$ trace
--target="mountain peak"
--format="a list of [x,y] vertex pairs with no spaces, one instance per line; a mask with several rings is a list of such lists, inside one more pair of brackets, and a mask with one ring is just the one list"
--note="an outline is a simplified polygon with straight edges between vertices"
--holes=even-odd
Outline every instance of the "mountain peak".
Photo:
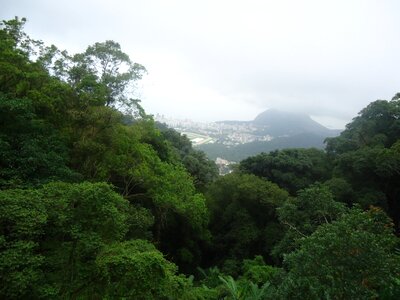
[[300,113],[286,112],[275,109],[269,109],[259,114],[253,121],[255,125],[264,127],[272,134],[276,136],[285,135],[292,135],[302,133],[312,133],[325,136],[332,136],[332,131],[322,125],[311,119],[311,117],[305,114]]

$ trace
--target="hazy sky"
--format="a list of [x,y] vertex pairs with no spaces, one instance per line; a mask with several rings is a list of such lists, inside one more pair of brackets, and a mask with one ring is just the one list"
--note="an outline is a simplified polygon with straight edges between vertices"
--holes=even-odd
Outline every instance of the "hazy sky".
[[326,126],[340,128],[370,102],[379,99],[389,99],[400,90],[400,1],[338,0],[327,1],[321,0],[312,1],[294,0],[290,1],[180,0],[111,0],[0,0],[0,19],[8,19],[18,16],[27,18],[26,31],[33,37],[67,50],[71,53],[82,52],[90,44],[111,39],[120,43],[123,51],[129,54],[133,61],[143,64],[149,72],[138,86],[143,105],[148,113],[205,121],[233,119],[248,121],[267,108],[304,112],[310,114]]

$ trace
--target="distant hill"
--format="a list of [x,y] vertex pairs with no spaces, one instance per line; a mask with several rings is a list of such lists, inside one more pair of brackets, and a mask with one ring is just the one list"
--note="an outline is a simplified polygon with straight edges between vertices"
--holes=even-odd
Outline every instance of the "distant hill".
[[332,130],[327,128],[313,120],[308,115],[304,114],[300,114],[278,111],[280,110],[272,109],[265,111],[257,116],[252,123],[259,126],[263,127],[267,129],[270,135],[278,137],[283,135],[290,136],[305,133],[312,133],[317,135],[326,136],[334,136],[338,134],[338,130]]
[[291,136],[304,133],[311,133],[325,137],[336,136],[341,132],[341,130],[331,129],[327,128],[315,121],[309,116],[305,114],[286,112],[274,109],[270,109],[260,113],[253,121],[220,121],[216,123],[219,123],[232,125],[237,124],[245,124],[252,125],[258,128],[258,133],[265,133],[275,137],[286,136]]
[[310,133],[303,133],[288,137],[279,137],[267,142],[254,142],[232,146],[228,146],[218,143],[202,145],[195,147],[205,152],[210,159],[214,160],[218,157],[220,157],[230,161],[234,161],[238,162],[250,156],[253,156],[262,152],[268,152],[279,149],[292,148],[312,148],[312,147],[321,149],[324,148],[324,137]]
[[256,134],[263,135],[268,134],[274,138],[270,141],[258,141],[234,146],[230,146],[220,143],[206,144],[197,147],[202,150],[212,159],[218,157],[237,162],[249,156],[252,156],[262,152],[269,152],[277,149],[292,148],[324,148],[324,142],[325,138],[339,135],[340,130],[332,130],[327,128],[315,121],[305,114],[297,114],[271,109],[261,113],[252,121],[222,121],[218,122],[232,125],[237,124],[246,124],[251,125],[256,128]]

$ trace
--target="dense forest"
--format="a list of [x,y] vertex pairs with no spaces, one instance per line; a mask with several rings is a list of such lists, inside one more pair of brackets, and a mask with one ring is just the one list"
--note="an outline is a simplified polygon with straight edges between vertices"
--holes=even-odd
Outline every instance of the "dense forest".
[[0,299],[400,299],[400,93],[389,100],[374,101],[361,111],[338,137],[326,138],[326,149],[282,149],[247,158],[230,175],[218,176],[215,165],[201,152],[193,149],[187,138],[161,124],[157,124],[140,106],[140,101],[131,96],[137,82],[146,71],[145,67],[132,61],[115,41],[100,42],[90,46],[82,53],[73,55],[28,37],[22,28],[26,20],[17,18],[1,22],[0,35]]

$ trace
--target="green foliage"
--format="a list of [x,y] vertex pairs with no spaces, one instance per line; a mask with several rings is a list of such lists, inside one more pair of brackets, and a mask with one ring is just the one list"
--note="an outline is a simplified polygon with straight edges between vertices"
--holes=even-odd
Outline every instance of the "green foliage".
[[360,112],[346,128],[339,137],[327,139],[327,153],[334,161],[335,167],[334,172],[336,177],[342,177],[349,183],[354,191],[351,202],[360,203],[365,209],[370,205],[377,205],[383,207],[394,220],[395,228],[399,231],[400,213],[400,189],[398,185],[400,168],[400,156],[399,152],[400,126],[399,118],[400,114],[400,100],[395,96],[392,101],[378,100],[370,104]]
[[240,171],[257,175],[277,184],[282,188],[287,190],[291,195],[295,195],[297,191],[306,187],[318,181],[322,181],[329,178],[330,174],[330,164],[324,151],[311,148],[312,149],[291,149],[279,150],[268,153],[262,153],[256,156],[247,158],[240,163]]
[[[2,22],[0,28],[0,188],[9,190],[0,192],[4,204],[1,209],[1,253],[5,263],[1,265],[2,297],[25,297],[30,289],[34,297],[54,298],[58,295],[67,298],[85,297],[91,293],[96,280],[96,256],[108,245],[128,239],[154,238],[160,248],[185,267],[198,265],[201,256],[198,243],[209,238],[207,230],[208,214],[204,197],[196,192],[192,178],[184,167],[183,157],[174,154],[176,150],[155,127],[154,123],[143,111],[138,102],[129,95],[136,80],[140,79],[145,69],[131,61],[116,42],[110,41],[89,46],[85,52],[72,57],[54,46],[45,47],[42,42],[31,39],[22,31],[25,19]],[[209,182],[209,162],[199,153],[190,148],[186,163],[200,188]],[[104,183],[67,184],[84,180],[112,182],[116,189]],[[132,117],[125,116],[116,108],[132,113]],[[27,256],[25,260],[19,259],[23,255]],[[20,191],[16,187],[27,188]]]
[[400,168],[399,165],[400,158],[399,154],[394,151],[390,148],[374,147],[364,147],[354,151],[342,154],[336,160],[336,170],[337,175],[352,183],[352,189],[357,190],[352,195],[351,201],[361,204],[365,209],[371,205],[378,205],[386,209],[390,205],[388,197],[395,197],[399,192],[394,182],[397,181]]
[[157,124],[161,131],[162,137],[171,144],[172,148],[176,154],[180,159],[188,172],[190,173],[193,178],[194,182],[196,188],[201,191],[205,191],[207,185],[216,179],[218,174],[218,170],[214,162],[208,159],[207,158],[204,152],[193,149],[190,140],[185,136],[172,129],[168,128],[162,124]]
[[121,46],[117,43],[111,40],[101,43],[97,43],[88,47],[84,53],[75,55],[71,60],[71,66],[67,72],[69,76],[68,80],[73,87],[81,94],[94,100],[93,104],[97,104],[124,108],[131,112],[139,102],[127,97],[126,91],[129,87],[130,83],[141,78],[145,69],[142,65],[132,62],[127,54],[121,51]]
[[21,31],[25,20],[16,19],[3,22],[0,31],[0,92],[0,186],[4,188],[11,188],[27,186],[33,186],[55,180],[75,181],[80,177],[68,167],[69,158],[66,137],[60,132],[59,127],[63,122],[59,115],[65,108],[62,102],[61,96],[70,96],[68,87],[64,84],[51,77],[41,65],[30,60],[33,44],[41,44],[32,40]]
[[103,249],[97,257],[96,262],[99,278],[97,282],[97,289],[95,293],[102,297],[113,299],[117,298],[134,299],[182,299],[186,300],[215,299],[217,292],[204,286],[193,286],[193,277],[187,278],[181,275],[176,275],[177,267],[173,264],[165,259],[162,253],[155,248],[153,244],[143,240],[134,240],[109,245]]
[[227,296],[222,299],[240,300],[244,299],[249,300],[258,300],[265,299],[269,286],[268,282],[264,284],[260,287],[254,283],[245,281],[240,282],[236,282],[231,276],[224,277],[220,276],[220,279],[223,283],[227,292]]
[[200,276],[200,283],[210,288],[216,288],[219,284],[220,286],[220,281],[219,277],[223,275],[222,274],[218,267],[214,266],[209,268],[205,270],[200,267],[197,268],[199,272]]
[[[161,250],[172,255],[180,266],[193,264],[199,259],[197,247],[197,240],[205,239],[207,234],[205,229],[208,221],[208,215],[204,197],[196,192],[191,177],[179,162],[162,161],[152,143],[160,137],[151,120],[141,120],[128,125],[120,124],[121,115],[116,112],[111,111],[106,107],[90,109],[86,118],[86,125],[78,130],[78,142],[74,143],[73,154],[73,164],[84,176],[93,180],[107,180],[114,184],[120,193],[129,200],[132,205],[148,209],[154,217],[148,216],[145,221],[145,228],[149,224],[154,224],[152,235],[159,244]],[[137,233],[131,232],[133,238],[152,236],[147,233],[143,236]]]
[[42,236],[44,226],[47,221],[46,207],[40,198],[40,194],[35,191],[13,190],[0,191],[0,298],[10,298],[15,299],[27,296],[31,294],[38,296],[36,286],[41,282],[43,275],[41,268],[44,258],[38,250],[37,240]]
[[381,146],[389,147],[399,139],[400,135],[400,124],[399,120],[400,110],[400,102],[398,98],[391,101],[379,100],[371,103],[359,113],[359,115],[350,123],[346,126],[346,130],[342,132],[339,137],[327,139],[327,151],[331,154],[340,154],[358,149],[367,146],[372,147],[380,145]]
[[[279,229],[275,212],[275,208],[283,203],[287,197],[287,193],[276,185],[252,175],[240,174],[233,173],[222,177],[221,177],[210,186],[207,195],[207,201],[211,216],[210,227],[213,237],[214,248],[212,256],[217,258],[216,262],[221,263],[228,258],[239,260],[259,254],[268,255],[269,251],[277,241],[279,237]],[[266,231],[272,235],[265,235]]]
[[[95,276],[95,268],[94,261],[99,250],[107,244],[122,240],[128,230],[127,216],[128,202],[122,198],[111,189],[109,185],[102,183],[83,183],[79,184],[51,183],[38,190],[8,190],[0,192],[1,258],[0,280],[2,284],[1,297],[24,297],[32,293],[38,297],[42,297],[44,292],[69,296],[78,295],[86,290]],[[47,286],[46,291],[41,289]]]
[[68,167],[68,151],[65,143],[62,139],[59,132],[46,122],[37,118],[31,101],[24,99],[8,99],[0,95],[0,187],[13,188],[23,186],[34,186],[55,180],[75,181],[81,178],[79,175]]
[[312,235],[302,240],[301,247],[297,250],[285,256],[284,262],[289,271],[287,276],[281,286],[279,292],[282,299],[302,299],[305,294],[310,299],[361,299],[374,298],[378,295],[378,291],[393,284],[393,279],[398,278],[400,264],[399,257],[394,254],[394,248],[399,240],[393,235],[391,222],[381,210],[375,209],[365,212],[355,208],[333,223],[321,225]]
[[275,267],[269,266],[271,265],[266,265],[262,256],[255,256],[255,259],[244,259],[242,269],[243,274],[242,278],[252,282],[258,285],[262,285],[268,282],[271,282],[279,271],[279,269]]
[[228,292],[231,299],[236,300],[243,299],[243,298],[245,295],[246,290],[243,288],[239,288],[237,284],[234,279],[230,276],[228,276],[225,278],[221,276],[220,275],[220,280],[222,281],[226,288]]
[[100,183],[84,183],[77,185],[69,185],[62,183],[46,185],[43,190],[44,198],[49,204],[46,238],[43,242],[43,250],[46,254],[46,268],[54,270],[48,276],[48,280],[53,282],[61,295],[72,297],[90,292],[92,288],[92,283],[96,278],[96,272],[95,259],[100,250],[107,244],[122,240],[128,230],[128,202],[113,191],[108,184]]
[[205,286],[195,286],[194,287],[190,287],[190,288],[185,290],[183,294],[180,295],[179,299],[188,300],[210,300],[217,299],[218,295],[218,293],[216,290],[210,289]]
[[170,210],[179,214],[187,216],[190,220],[193,227],[201,229],[205,225],[204,222],[207,222],[207,214],[204,197],[200,194],[194,194],[195,192],[194,187],[187,172],[182,168],[165,163],[161,163],[155,166],[158,176],[156,176],[149,178],[149,193],[161,214],[166,214]]
[[129,229],[126,235],[128,239],[152,239],[152,233],[150,230],[154,224],[154,217],[150,210],[140,206],[136,206],[130,205],[128,209],[128,217],[127,221],[128,223]]
[[214,162],[208,159],[203,151],[192,150],[190,153],[182,157],[182,161],[186,169],[193,178],[196,188],[201,191],[205,191],[208,184],[212,182],[217,178],[218,172],[217,168]]
[[37,285],[40,285],[44,275],[40,267],[43,265],[44,257],[38,253],[36,243],[29,241],[4,242],[4,237],[0,237],[0,284],[1,282],[0,294],[2,298],[15,299],[29,297],[33,296],[38,297],[41,293],[37,289]]
[[379,298],[382,299],[398,299],[400,296],[400,279],[398,276],[396,277],[391,278],[391,281],[387,282],[383,288],[379,291]]
[[96,259],[96,263],[100,280],[101,295],[112,299],[116,298],[137,299],[176,299],[181,294],[185,284],[185,280],[175,275],[177,268],[171,263],[164,259],[163,255],[149,242],[142,240],[135,240],[109,245],[103,249]]
[[[95,43],[82,53],[71,56],[66,52],[32,39],[23,32],[25,19],[14,19],[0,23],[0,299],[297,299],[349,299],[368,298],[397,299],[399,294],[399,271],[398,239],[393,235],[391,222],[380,209],[373,207],[369,212],[345,208],[359,202],[364,209],[373,204],[387,210],[398,229],[400,217],[399,195],[400,147],[399,98],[397,94],[392,101],[376,101],[363,110],[339,137],[327,140],[327,153],[314,149],[297,149],[277,151],[246,159],[240,165],[240,171],[217,179],[215,164],[206,159],[204,153],[194,150],[188,138],[154,123],[131,94],[145,70],[143,66],[133,63],[116,42]],[[214,266],[199,271],[204,276],[198,280],[177,274],[177,269],[189,275],[199,266]],[[264,260],[280,265],[283,256],[285,270],[266,264]],[[270,255],[272,248],[276,258]]]
[[[91,183],[85,182],[80,184],[52,183],[44,186],[42,190],[45,198],[53,208],[49,213],[51,218],[55,212],[54,219],[48,220],[54,222],[53,226],[70,234],[76,238],[81,238],[81,235],[91,235],[95,232],[99,240],[110,241],[121,240],[125,235],[127,231],[127,220],[128,202],[112,190],[110,185],[103,183]],[[78,228],[80,232],[75,232]]]
[[281,269],[266,265],[262,257],[257,255],[254,259],[244,259],[241,264],[240,273],[236,280],[230,275],[225,275],[228,273],[223,273],[216,267],[212,267],[206,270],[199,268],[200,276],[201,279],[199,283],[208,288],[212,288],[215,294],[214,299],[272,299],[275,295],[277,279],[281,273]]
[[[86,119],[87,124],[79,129],[77,139],[73,149],[73,164],[84,176],[93,180],[107,180],[114,184],[120,193],[130,201],[132,205],[148,209],[155,218],[146,218],[146,224],[154,224],[152,235],[159,244],[161,249],[171,254],[180,265],[187,264],[193,264],[198,259],[196,240],[203,239],[208,219],[207,210],[203,196],[196,193],[191,177],[179,162],[162,161],[151,142],[159,136],[151,121],[145,120],[138,121],[130,125],[120,124],[121,116],[105,107],[89,109]],[[149,234],[141,235],[131,232],[133,237],[149,237]],[[182,248],[186,248],[190,252],[184,252]]]
[[287,230],[283,238],[276,246],[273,251],[274,255],[281,256],[285,253],[289,253],[298,247],[298,242],[312,233],[322,224],[328,224],[340,217],[346,210],[344,204],[334,201],[333,196],[327,187],[319,184],[300,191],[297,198],[290,198],[280,207],[277,210],[280,222],[286,226]]
[[332,194],[334,200],[340,202],[345,203],[349,205],[354,201],[355,196],[355,192],[352,187],[350,183],[343,178],[339,177],[334,177],[324,182],[323,185],[327,187]]

